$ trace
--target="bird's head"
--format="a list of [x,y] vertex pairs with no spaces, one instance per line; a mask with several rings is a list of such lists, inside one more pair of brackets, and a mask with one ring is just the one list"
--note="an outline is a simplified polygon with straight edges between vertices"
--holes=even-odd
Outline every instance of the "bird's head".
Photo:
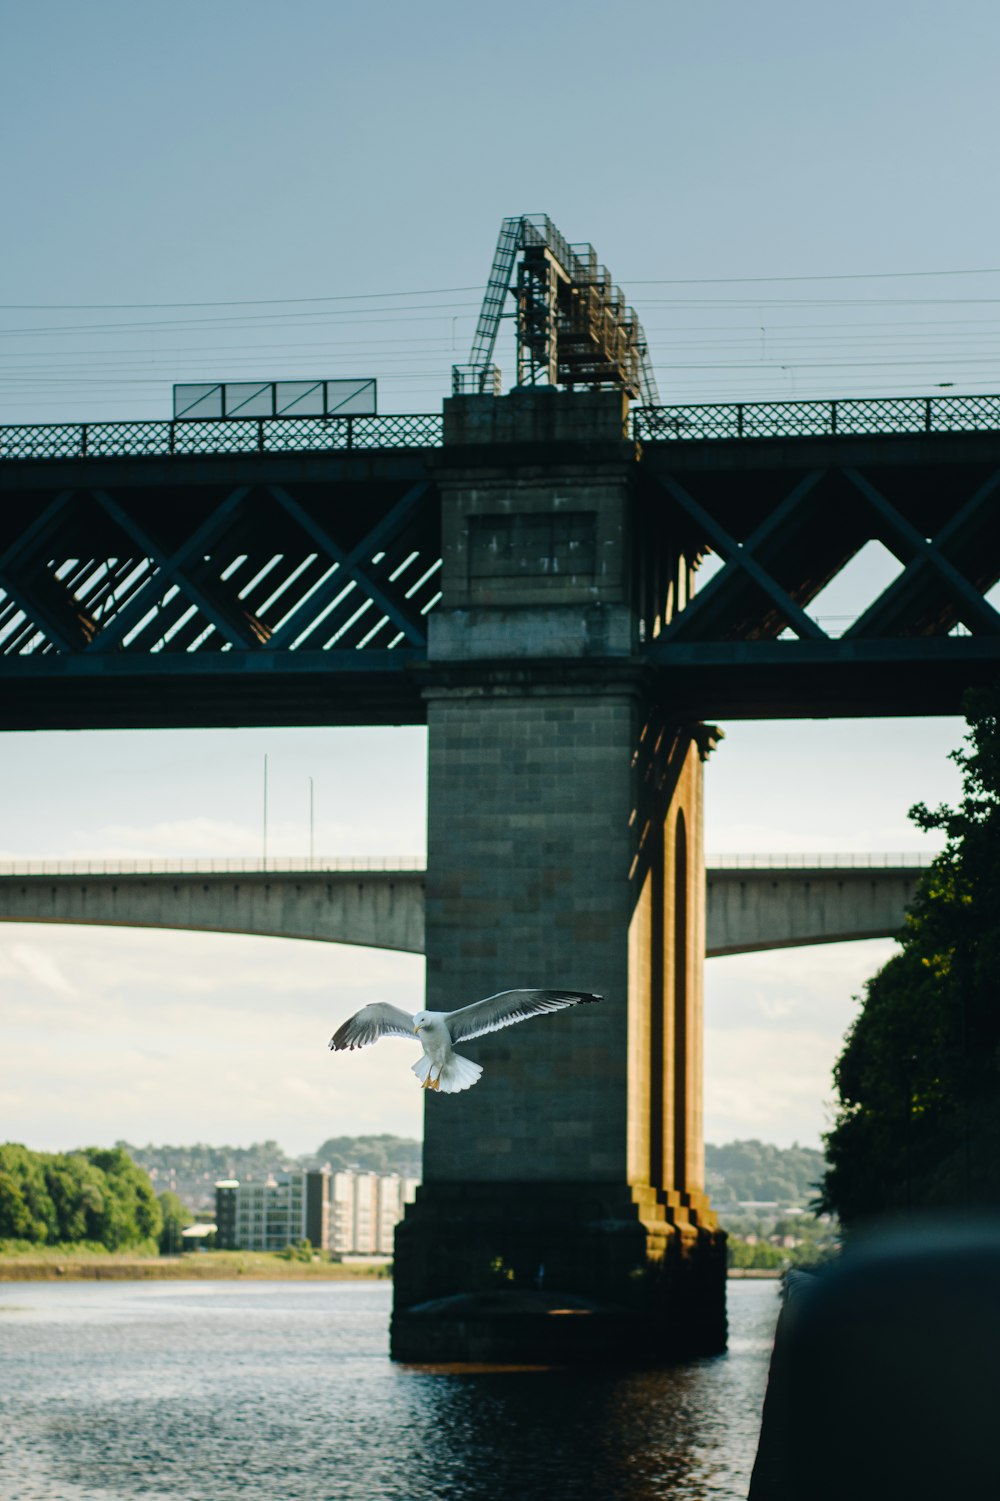
[[429,1015],[426,1011],[420,1011],[413,1016],[413,1029],[415,1034],[419,1034],[420,1030],[428,1025]]

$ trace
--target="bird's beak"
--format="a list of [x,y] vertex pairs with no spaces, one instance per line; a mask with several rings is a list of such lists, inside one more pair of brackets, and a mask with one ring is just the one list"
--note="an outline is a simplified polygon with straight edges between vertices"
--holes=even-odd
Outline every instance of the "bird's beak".
[[420,1029],[418,1024],[414,1024],[413,1028],[414,1034],[418,1034]]

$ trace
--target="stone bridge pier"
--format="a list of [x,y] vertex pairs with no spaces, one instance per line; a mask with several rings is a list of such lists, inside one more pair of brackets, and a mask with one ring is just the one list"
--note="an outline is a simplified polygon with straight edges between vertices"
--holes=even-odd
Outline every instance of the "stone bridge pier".
[[[675,724],[636,663],[636,498],[630,486],[623,397],[613,392],[571,396],[542,388],[504,398],[460,397],[448,404],[443,462],[443,599],[432,617],[425,690],[429,727],[429,837],[426,885],[427,1007],[450,1009],[503,988],[556,985],[601,993],[603,1001],[518,1025],[461,1048],[485,1067],[480,1083],[465,1094],[427,1098],[423,1183],[397,1232],[392,1350],[396,1358],[415,1360],[657,1358],[718,1351],[725,1345],[725,1243],[704,1194],[701,1089],[703,906],[702,761],[712,742],[706,726]],[[690,587],[684,559],[666,557],[669,592]],[[547,460],[543,477],[536,461],[544,440]]]

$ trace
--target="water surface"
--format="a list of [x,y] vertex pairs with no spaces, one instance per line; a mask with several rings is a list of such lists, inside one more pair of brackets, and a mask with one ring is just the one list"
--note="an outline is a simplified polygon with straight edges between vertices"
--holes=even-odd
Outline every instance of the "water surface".
[[387,1357],[388,1284],[245,1282],[0,1284],[0,1496],[5,1501],[462,1501],[638,1501],[746,1497],[779,1295],[774,1281],[729,1283],[730,1349],[726,1355],[657,1371],[442,1371],[396,1366]]

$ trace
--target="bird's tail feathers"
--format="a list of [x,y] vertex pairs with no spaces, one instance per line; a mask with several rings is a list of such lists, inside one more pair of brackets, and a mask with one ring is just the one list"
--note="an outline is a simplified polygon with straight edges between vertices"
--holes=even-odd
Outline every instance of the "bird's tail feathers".
[[439,1087],[442,1092],[453,1093],[464,1091],[477,1083],[483,1071],[481,1065],[460,1055],[452,1053],[442,1069]]
[[448,1093],[462,1092],[477,1083],[482,1073],[482,1066],[453,1052],[439,1071],[428,1056],[424,1054],[411,1065],[412,1070],[420,1081],[423,1088]]
[[429,1071],[431,1067],[431,1060],[426,1054],[422,1054],[410,1067],[424,1088],[428,1087],[427,1082]]

